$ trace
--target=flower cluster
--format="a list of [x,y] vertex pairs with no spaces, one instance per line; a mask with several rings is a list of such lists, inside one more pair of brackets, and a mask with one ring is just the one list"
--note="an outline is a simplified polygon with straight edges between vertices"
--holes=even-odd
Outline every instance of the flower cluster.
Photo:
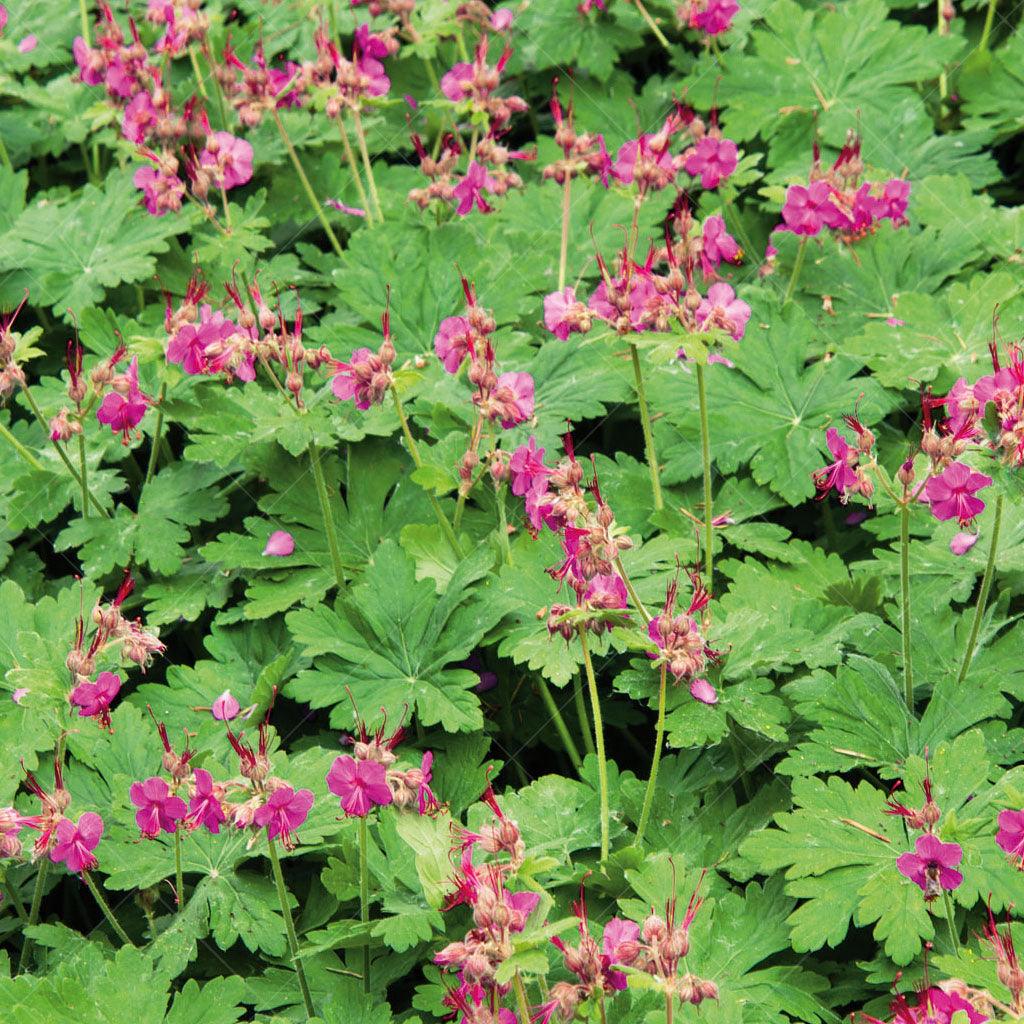
[[658,649],[647,653],[657,667],[663,666],[671,673],[676,684],[688,681],[691,697],[705,704],[715,704],[719,700],[715,688],[703,675],[709,664],[718,660],[720,654],[709,646],[705,638],[706,622],[697,615],[709,605],[711,595],[703,585],[697,571],[690,574],[693,592],[689,606],[685,613],[676,613],[675,606],[678,590],[678,575],[668,587],[663,611],[648,623],[648,636]]
[[[466,301],[465,315],[449,316],[441,322],[434,338],[435,352],[449,374],[457,374],[464,362],[469,361],[467,377],[474,390],[472,402],[478,414],[468,448],[459,462],[460,492],[467,494],[472,486],[474,472],[481,462],[480,449],[485,425],[498,422],[503,429],[510,429],[531,419],[534,413],[534,382],[529,372],[513,371],[498,374],[493,336],[498,327],[491,313],[478,304],[474,287],[463,277],[462,285]],[[505,474],[505,464],[496,451],[487,454],[497,479]]]
[[875,229],[880,221],[889,219],[895,228],[907,224],[906,212],[911,186],[904,179],[891,179],[883,183],[862,182],[864,167],[861,157],[861,138],[852,130],[831,169],[822,169],[818,145],[814,145],[814,156],[807,186],[793,185],[788,188],[782,211],[783,223],[775,229],[805,237],[817,236],[825,227],[832,230],[842,242],[851,243],[862,238]]
[[140,619],[131,620],[122,615],[121,606],[134,589],[134,581],[127,571],[114,599],[107,605],[97,603],[91,617],[96,628],[87,645],[84,618],[77,619],[74,645],[64,661],[71,674],[73,684],[69,696],[70,703],[78,709],[79,717],[95,718],[102,729],[110,729],[110,708],[121,687],[121,676],[109,671],[100,671],[95,680],[91,678],[97,667],[97,660],[115,648],[120,658],[135,663],[144,671],[155,655],[163,652],[165,647],[156,634],[144,628]]
[[355,111],[360,110],[366,100],[385,96],[391,87],[381,59],[395,55],[400,47],[396,29],[392,28],[382,33],[371,32],[369,26],[364,24],[358,27],[354,36],[351,59],[344,57],[329,35],[325,26],[321,26],[314,36],[318,59],[304,71],[311,84],[327,96],[324,106],[326,115],[332,119],[339,119],[346,110]]
[[[444,1003],[462,1015],[462,1024],[491,1024],[495,1019],[493,1009],[509,994],[510,986],[497,981],[498,969],[513,953],[512,936],[522,932],[541,898],[537,892],[513,892],[506,886],[524,862],[525,848],[517,823],[502,812],[489,785],[482,799],[494,813],[492,823],[477,832],[461,829],[454,852],[458,857],[454,888],[445,905],[446,911],[465,904],[472,913],[472,924],[463,939],[451,943],[434,956],[434,962],[458,978],[458,986],[449,989]],[[516,1018],[511,1010],[501,1010],[500,1024],[516,1024]],[[477,849],[488,858],[482,863],[474,863]]]
[[354,400],[357,410],[367,410],[373,405],[382,403],[386,395],[393,385],[392,365],[396,355],[390,332],[390,309],[386,308],[381,319],[383,342],[376,353],[365,347],[354,350],[348,363],[333,360],[332,391],[336,398],[343,400]]
[[553,91],[550,106],[555,125],[555,141],[562,150],[563,157],[544,167],[541,174],[544,179],[551,179],[563,185],[574,178],[583,175],[589,175],[597,178],[605,188],[609,188],[609,180],[613,170],[613,165],[607,150],[603,134],[587,132],[578,133],[574,126],[573,106],[571,102],[564,112],[557,91],[558,79],[553,82]]
[[[889,1007],[893,1015],[892,1024],[968,1024],[983,1024],[990,1019],[961,993],[937,986],[924,987],[916,993],[913,1004],[904,994],[897,994]],[[862,1020],[867,1024],[884,1024],[878,1018],[862,1013]]]
[[889,809],[886,813],[902,817],[908,829],[921,831],[915,842],[914,850],[900,855],[896,862],[897,870],[921,889],[925,901],[930,902],[939,897],[943,891],[953,891],[963,882],[963,876],[956,868],[963,858],[963,850],[959,844],[941,842],[935,832],[942,814],[932,798],[930,780],[926,777],[923,786],[925,800],[921,809],[909,808],[891,799],[888,802]]
[[[493,210],[484,195],[501,196],[523,184],[521,177],[509,168],[509,161],[532,159],[533,154],[512,150],[500,143],[513,115],[526,111],[527,103],[519,96],[497,96],[503,71],[513,51],[507,46],[494,66],[487,63],[489,36],[484,32],[479,41],[472,62],[458,62],[442,77],[440,85],[443,94],[455,107],[455,118],[468,114],[474,121],[465,170],[460,173],[459,165],[463,147],[456,134],[449,134],[442,139],[439,155],[428,154],[418,133],[411,136],[420,161],[420,169],[430,181],[428,187],[411,189],[408,198],[423,210],[436,200],[446,204],[456,203],[456,215],[467,216],[474,208],[485,214]],[[486,123],[486,130],[481,131],[480,122]]]
[[275,68],[267,64],[262,41],[254,49],[251,64],[246,64],[239,57],[228,42],[223,48],[223,62],[213,68],[220,88],[237,113],[241,124],[250,128],[259,125],[266,113],[279,109],[300,106],[303,102],[301,89],[309,82],[309,71],[292,62],[287,62],[283,68]]
[[735,0],[688,0],[676,8],[677,18],[680,24],[702,32],[707,40],[725,33],[731,28],[733,19],[740,9],[740,4]]
[[353,754],[336,757],[326,777],[328,791],[339,797],[342,810],[350,817],[366,817],[374,806],[392,805],[401,810],[415,806],[419,815],[434,814],[440,807],[431,787],[433,759],[432,751],[425,751],[418,767],[403,769],[396,766],[398,759],[395,751],[405,736],[405,728],[400,724],[390,736],[386,736],[386,718],[372,735],[357,714],[357,734],[352,738]]

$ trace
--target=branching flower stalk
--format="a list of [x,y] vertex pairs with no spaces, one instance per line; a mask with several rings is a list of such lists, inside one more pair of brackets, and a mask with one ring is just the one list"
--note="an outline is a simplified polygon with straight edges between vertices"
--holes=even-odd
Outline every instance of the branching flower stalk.
[[285,924],[289,951],[297,978],[307,1018],[311,1019],[316,1016],[311,994],[300,955],[299,945],[292,915],[289,897],[285,884],[275,843],[268,835],[267,841],[268,852],[282,914]]
[[591,706],[597,763],[600,798],[600,859],[602,863],[607,860],[609,853],[609,796],[604,731],[598,688],[587,640],[587,631],[584,624],[577,626]]
[[996,498],[987,561],[979,592],[968,640],[957,679],[958,684],[963,683],[969,672],[976,649],[982,623],[985,613],[994,573],[996,555],[999,541],[1003,510],[1003,494],[999,493]]

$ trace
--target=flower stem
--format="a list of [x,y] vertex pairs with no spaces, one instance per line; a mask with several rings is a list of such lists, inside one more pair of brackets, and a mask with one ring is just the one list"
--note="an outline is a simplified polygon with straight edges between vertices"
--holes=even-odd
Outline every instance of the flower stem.
[[176,907],[178,912],[181,912],[184,906],[184,896],[180,830],[176,829],[174,835],[175,871],[176,891]]
[[803,236],[800,241],[797,254],[786,291],[782,303],[783,307],[787,305],[794,295],[801,272],[805,257],[807,242],[807,236]]
[[90,22],[89,21],[87,0],[79,0],[79,8],[81,23],[82,37],[87,46],[91,44]]
[[580,676],[574,675],[572,682],[575,708],[583,742],[585,754],[595,754],[595,748],[584,701]]
[[225,230],[227,234],[231,234],[232,228],[231,218],[229,205],[226,188],[221,183],[220,191],[222,202],[222,207],[225,223]]
[[[942,37],[949,33],[949,25],[945,17],[946,0],[936,0],[937,24],[938,35]],[[945,102],[948,92],[948,82],[946,70],[944,64],[939,75],[938,85],[939,83],[940,117],[946,113]]]
[[510,545],[508,527],[506,506],[507,488],[504,484],[497,490],[496,501],[498,517],[498,526],[499,538],[506,564],[511,566],[513,562]]
[[643,837],[649,818],[653,803],[664,740],[667,681],[667,667],[664,663],[661,667],[658,710],[655,745],[652,761],[652,765],[634,845],[638,847],[642,844]]
[[988,44],[994,19],[997,4],[997,0],[989,0],[981,37],[977,48],[983,52],[988,52]]
[[609,853],[609,801],[607,771],[603,725],[597,684],[587,641],[586,627],[581,624],[577,628],[582,650],[584,665],[592,708],[600,794],[601,838],[601,862],[607,861]]
[[326,234],[334,251],[339,257],[343,255],[343,250],[329,223],[305,172],[299,157],[276,110],[272,109],[271,114],[276,124],[277,128],[299,178],[310,205]]
[[[369,921],[369,891],[367,846],[368,848],[368,832],[367,817],[364,815],[359,818],[359,864],[360,886],[360,919],[363,925],[367,925]],[[370,990],[370,947],[367,939],[362,948],[363,972],[363,991],[368,994]]]
[[708,411],[704,365],[696,363],[696,375],[700,418],[704,505],[703,516],[705,532],[705,565],[706,585],[709,590],[713,590],[713,567],[714,563],[713,544],[713,517],[712,474],[708,417]]
[[[37,872],[37,876],[29,911],[28,921],[26,927],[30,928],[38,922],[42,898],[50,862],[48,858],[41,861]],[[32,940],[26,933],[19,958],[18,973],[23,970],[27,959],[27,955],[32,945]]]
[[208,99],[208,95],[198,62],[198,60],[194,46],[188,46],[188,53],[194,76],[199,94],[204,100]]
[[987,562],[979,593],[970,635],[957,680],[958,684],[963,683],[970,669],[974,654],[994,574],[995,558],[999,539],[1003,506],[1003,497],[1000,493],[996,498],[992,531]]
[[577,747],[545,680],[538,675],[538,687],[543,702],[564,746],[567,755],[572,763],[578,774],[582,768],[582,761]]
[[378,221],[383,223],[384,219],[371,162],[367,146],[366,137],[361,118],[358,108],[352,108],[353,123],[367,179],[367,182],[372,199]]
[[[413,436],[397,391],[392,386],[391,391],[395,407],[407,446],[415,467],[418,469],[422,467],[422,461],[417,444]],[[456,535],[444,512],[433,493],[426,487],[425,492],[432,506],[439,524],[453,553],[461,560],[463,554]]]
[[633,0],[638,11],[642,17],[651,29],[655,36],[666,51],[671,53],[672,49],[671,45],[644,5],[642,0]]
[[531,1018],[530,1015],[529,1004],[522,979],[518,971],[516,971],[513,977],[513,981],[520,1014],[522,1021],[528,1024]]
[[563,188],[561,235],[558,278],[558,290],[562,291],[565,286],[570,217],[571,201],[571,176],[567,171]]
[[357,163],[344,122],[340,116],[337,120],[341,140],[347,161],[360,198],[361,203],[366,215],[366,221],[371,226],[374,222],[373,213]]
[[318,496],[323,524],[333,569],[339,592],[345,592],[347,588],[329,497],[321,463],[319,451],[314,442],[311,441],[308,450],[311,468],[313,473]]
[[642,426],[646,455],[650,472],[652,492],[655,510],[661,510],[664,506],[657,460],[649,411],[647,401],[639,350],[635,344],[630,343],[630,349]]
[[631,581],[622,564],[621,555],[617,555],[615,559],[615,567],[626,588],[627,592],[637,611],[639,612],[645,623],[649,623],[652,618],[636,592]]
[[280,863],[274,842],[267,834],[268,850],[282,913],[285,921],[288,944],[295,969],[307,1016],[312,1019],[315,1015],[312,999],[301,961],[298,956],[299,946]]
[[117,920],[108,904],[93,879],[90,872],[84,870],[82,877],[107,921],[115,933],[124,945],[135,945]]
[[670,992],[665,992],[666,1024],[673,1024],[673,994]]
[[948,928],[954,952],[958,958],[960,954],[960,946],[954,921],[954,917],[952,904],[948,890],[943,890],[943,894]]
[[30,467],[37,471],[44,472],[46,467],[41,463],[35,457],[14,435],[6,426],[0,424],[0,437],[4,438]]
[[903,503],[900,513],[900,546],[901,620],[904,690],[908,710],[913,716],[914,708],[913,683],[913,670],[911,652],[910,585],[909,564],[909,504]]
[[157,417],[153,437],[151,450],[149,456],[144,484],[148,484],[153,477],[156,469],[159,449],[161,441],[164,417],[164,410],[163,405],[167,389],[166,382],[162,382],[156,403],[157,409]]

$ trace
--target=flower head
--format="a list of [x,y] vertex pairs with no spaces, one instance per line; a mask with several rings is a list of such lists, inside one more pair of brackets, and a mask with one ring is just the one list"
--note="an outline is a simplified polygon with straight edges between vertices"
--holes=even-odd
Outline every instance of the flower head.
[[684,170],[693,177],[699,177],[702,189],[713,190],[736,170],[738,160],[738,150],[736,144],[729,139],[717,137],[709,134],[704,136],[686,155],[683,164]]
[[188,809],[182,799],[172,794],[167,782],[156,775],[141,782],[133,782],[128,793],[132,804],[138,808],[135,818],[143,837],[154,838],[161,832],[172,833],[176,831],[178,820],[185,817]]
[[985,502],[975,496],[976,492],[992,484],[992,478],[973,470],[961,462],[952,462],[939,474],[930,478],[925,486],[924,494],[930,504],[933,516],[941,522],[956,518],[961,525],[966,526],[985,509]]
[[702,299],[696,311],[696,321],[700,330],[720,329],[728,332],[734,340],[738,341],[742,339],[751,314],[750,306],[736,297],[733,289],[728,283],[718,282],[710,287],[706,298]]
[[188,808],[187,823],[190,828],[205,827],[211,834],[218,834],[222,823],[227,819],[222,803],[225,788],[214,781],[209,771],[197,768],[193,771],[194,789]]
[[348,816],[365,817],[374,806],[385,806],[393,802],[393,793],[388,785],[385,766],[381,762],[370,760],[357,760],[347,755],[336,757],[326,778],[328,789],[340,798],[342,808]]
[[131,432],[141,421],[151,400],[140,391],[138,381],[138,357],[133,357],[127,371],[120,380],[115,378],[114,389],[105,396],[96,414],[99,422],[109,425],[113,433],[122,433],[122,444],[129,444]]
[[1019,870],[1024,870],[1024,811],[1004,810],[998,814],[998,829],[995,839],[996,843],[1010,858],[1016,865]]
[[272,792],[266,802],[255,811],[253,820],[256,825],[267,828],[267,834],[270,841],[279,837],[283,846],[287,851],[293,849],[295,845],[293,831],[304,823],[314,802],[314,795],[310,790],[302,789],[295,791],[290,785],[281,785]]
[[492,208],[483,197],[483,191],[495,192],[496,188],[496,182],[483,165],[474,160],[470,164],[463,178],[454,188],[452,194],[459,201],[455,212],[460,216],[466,216],[473,210],[474,206],[482,213],[492,212]]
[[69,870],[74,873],[81,873],[95,868],[98,862],[92,851],[97,847],[104,829],[102,818],[94,812],[84,812],[76,824],[65,818],[61,819],[55,830],[56,841],[49,853],[51,861],[55,863],[64,862]]
[[509,463],[511,474],[511,490],[514,495],[524,496],[537,484],[543,485],[552,470],[544,465],[543,460],[545,449],[536,447],[536,439],[532,434],[525,445],[521,445],[512,453]]
[[96,717],[101,728],[109,729],[111,724],[110,707],[121,687],[120,677],[113,673],[105,671],[99,673],[95,682],[87,681],[79,684],[70,692],[70,702],[79,709],[79,717]]
[[962,861],[963,851],[959,844],[941,842],[933,833],[926,833],[916,838],[915,851],[901,854],[897,859],[896,865],[899,872],[920,887],[927,902],[937,898],[943,890],[955,890],[963,881],[963,874],[953,869]]

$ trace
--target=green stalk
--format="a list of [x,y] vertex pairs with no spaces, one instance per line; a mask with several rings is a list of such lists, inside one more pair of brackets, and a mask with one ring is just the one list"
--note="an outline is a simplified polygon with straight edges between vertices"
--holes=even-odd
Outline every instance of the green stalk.
[[184,896],[180,830],[176,828],[174,835],[175,870],[176,888],[176,906],[177,912],[181,912],[184,906]]
[[7,149],[0,136],[0,163],[2,163],[5,168],[13,172],[14,168]]
[[[42,898],[50,862],[48,858],[44,858],[39,865],[35,886],[29,912],[28,922],[26,927],[30,928],[38,922]],[[18,966],[18,973],[22,972],[25,966],[28,953],[32,945],[32,940],[26,933],[20,954]]]
[[943,894],[945,907],[947,924],[955,955],[959,958],[960,954],[960,945],[955,926],[952,904],[948,890],[943,890]]
[[631,580],[624,568],[621,559],[621,555],[617,555],[615,559],[615,567],[626,588],[628,595],[636,609],[644,620],[645,624],[651,622],[651,616],[636,592],[634,588]]
[[26,912],[18,894],[16,887],[10,882],[5,873],[3,889],[7,897],[14,909],[19,919],[23,924],[27,925],[28,919]]
[[672,48],[669,42],[642,2],[642,0],[633,0],[638,11],[650,28],[662,46],[668,53],[672,54]]
[[298,155],[276,110],[271,108],[271,113],[290,158],[299,178],[310,205],[326,234],[334,251],[339,257],[343,255],[343,250],[308,179]]
[[666,991],[665,995],[666,1017],[666,1024],[673,1024],[673,993]]
[[645,445],[646,456],[650,472],[652,492],[655,510],[661,510],[664,506],[657,460],[642,370],[638,347],[630,342],[630,349]]
[[[369,924],[369,891],[367,846],[368,848],[368,834],[367,815],[359,817],[359,864],[360,886],[360,920],[364,926]],[[363,990],[367,995],[370,991],[370,947],[367,939],[362,948],[363,972]]]
[[301,960],[299,958],[299,946],[280,864],[274,841],[270,839],[268,833],[268,846],[270,859],[282,913],[285,921],[288,944],[308,1019],[314,1018],[315,1014],[312,999]]
[[986,16],[978,49],[983,52],[988,52],[988,44],[994,20],[995,12],[997,4],[997,0],[989,0],[986,12]]
[[667,682],[667,667],[664,663],[661,667],[658,712],[654,753],[653,754],[651,772],[646,790],[640,819],[634,844],[639,847],[642,843],[643,836],[647,826],[653,802],[664,741]]
[[6,426],[0,424],[0,437],[4,438],[14,449],[21,458],[36,471],[45,471],[45,466],[37,460],[33,454],[24,446]]
[[311,441],[308,450],[312,470],[318,495],[322,519],[334,573],[339,592],[347,592],[347,587],[330,504],[329,497],[318,450],[315,442]]
[[496,500],[498,516],[498,530],[505,563],[511,566],[513,562],[510,545],[508,529],[506,506],[507,487],[503,484],[497,489]]
[[346,158],[358,192],[362,206],[366,214],[367,223],[372,226],[374,222],[373,213],[363,182],[344,122],[343,117],[339,116],[337,120],[339,132]]
[[605,862],[609,854],[609,800],[607,771],[603,724],[596,680],[587,642],[586,628],[581,624],[577,628],[582,650],[583,658],[592,710],[598,767],[600,798],[601,832],[601,863]]
[[564,290],[567,267],[567,254],[571,204],[570,196],[571,192],[571,176],[567,171],[563,189],[562,216],[558,282],[558,291]]
[[1003,504],[1003,495],[999,494],[996,498],[993,524],[988,556],[968,643],[957,679],[958,684],[963,683],[970,669],[974,654],[994,574],[995,559],[1000,532]]
[[696,373],[701,431],[701,442],[703,477],[704,507],[703,519],[705,530],[705,565],[706,585],[710,592],[713,587],[713,524],[712,489],[710,439],[704,365],[696,363]]
[[79,8],[81,23],[82,36],[86,45],[91,45],[91,41],[90,24],[88,14],[87,0],[79,0]]
[[161,441],[164,416],[163,404],[166,396],[167,386],[165,381],[161,385],[156,404],[157,408],[157,418],[152,442],[152,446],[148,461],[144,484],[148,484],[152,479],[156,469],[159,449]]
[[[946,0],[936,0],[937,24],[937,30],[940,37],[947,35],[949,30],[949,26],[944,15]],[[946,113],[945,103],[944,102],[948,94],[948,84],[947,73],[943,65],[939,78],[940,117]]]
[[913,673],[911,650],[910,582],[909,569],[909,505],[903,502],[900,514],[900,545],[901,621],[904,687],[906,704],[911,716],[914,712]]
[[528,1000],[520,973],[516,971],[513,977],[513,982],[517,1000],[520,1017],[524,1024],[528,1024],[531,1019]]
[[589,723],[584,700],[580,676],[574,674],[572,682],[574,701],[585,753],[590,754],[596,753],[592,734]]
[[[416,469],[422,468],[422,461],[417,444],[413,436],[396,389],[392,386],[391,391],[396,411],[410,455]],[[456,535],[434,494],[427,488],[423,488],[431,504],[438,522],[452,551],[459,560],[463,554]]]
[[582,762],[578,749],[545,680],[538,675],[538,686],[541,697],[547,711],[558,733],[567,754],[577,773],[581,772]]
[[89,494],[87,480],[86,448],[85,447],[84,430],[78,434],[79,464],[79,471],[81,480],[82,496],[82,517],[88,519]]
[[789,303],[795,292],[797,283],[799,279],[804,261],[807,243],[807,236],[802,236],[799,244],[797,256],[792,270],[790,279],[782,303],[783,307]]
[[117,920],[107,902],[98,888],[89,871],[83,871],[82,877],[107,921],[122,943],[127,946],[134,946],[133,942]]
[[383,223],[384,219],[367,145],[365,133],[358,108],[352,107],[353,122],[358,144],[365,170],[369,189],[378,221]]

